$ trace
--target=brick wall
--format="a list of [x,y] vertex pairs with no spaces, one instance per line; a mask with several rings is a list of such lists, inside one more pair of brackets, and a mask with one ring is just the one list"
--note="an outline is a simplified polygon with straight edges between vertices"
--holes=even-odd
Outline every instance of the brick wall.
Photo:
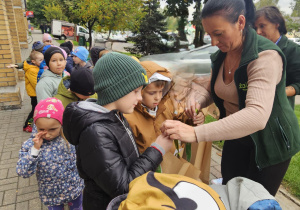
[[[19,108],[21,107],[21,103],[20,88],[17,88],[18,76],[17,70],[10,68],[5,67],[9,64],[15,63],[15,58],[13,45],[12,43],[13,37],[10,32],[11,31],[10,26],[9,18],[13,18],[14,17],[11,13],[12,0],[2,0],[0,3],[0,109],[6,109]],[[17,45],[19,43],[14,43]]]
[[20,43],[20,47],[23,48],[28,48],[27,37],[27,29],[28,25],[27,20],[25,22],[24,17],[24,12],[22,8],[15,8],[14,6],[14,9],[16,20],[18,31],[18,35]]
[[20,45],[16,43],[19,43],[18,30],[17,26],[16,25],[15,13],[14,12],[12,0],[5,0],[6,12],[8,20],[10,32],[12,39],[13,47],[13,51],[15,59],[15,62],[18,63],[22,61],[21,56]]
[[23,48],[28,48],[27,37],[27,31],[26,31],[28,28],[27,18],[23,16],[25,11],[23,7],[22,0],[9,0],[12,2],[15,15],[17,27],[18,29],[18,36],[20,43],[20,47]]
[[20,97],[21,99],[20,92],[20,91],[15,92],[17,93],[0,93],[0,108],[3,109],[12,109],[21,108]]

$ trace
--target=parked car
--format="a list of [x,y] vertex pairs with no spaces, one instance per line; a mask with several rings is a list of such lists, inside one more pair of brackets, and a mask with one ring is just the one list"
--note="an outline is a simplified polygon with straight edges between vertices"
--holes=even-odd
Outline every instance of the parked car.
[[211,44],[211,37],[210,36],[206,34],[205,36],[204,34],[203,41],[206,45],[207,44]]
[[290,40],[294,42],[300,42],[300,38],[287,38]]
[[178,68],[182,68],[182,71],[191,72],[196,74],[196,76],[209,75],[211,72],[211,64],[210,55],[218,50],[218,47],[217,47],[210,44],[204,46],[193,49],[194,50],[180,52],[176,53],[170,53],[150,55],[140,58],[141,61],[152,61],[170,70],[171,71],[174,69],[178,70]]

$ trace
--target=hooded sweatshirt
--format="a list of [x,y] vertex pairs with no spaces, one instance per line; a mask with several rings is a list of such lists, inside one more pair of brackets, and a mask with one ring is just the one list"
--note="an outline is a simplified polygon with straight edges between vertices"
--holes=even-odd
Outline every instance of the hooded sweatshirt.
[[[151,111],[140,102],[135,108],[133,113],[129,114],[124,114],[129,123],[129,124],[132,129],[140,152],[143,153],[156,139],[161,133],[160,128],[163,122],[166,120],[180,119],[183,120],[184,116],[180,114],[176,113],[172,102],[168,94],[165,94],[169,91],[170,87],[167,83],[163,91],[163,97],[156,109],[156,113],[151,113],[154,111]],[[171,73],[165,68],[160,66],[153,62],[149,61],[145,61],[140,64],[145,68],[148,77],[151,82],[151,76],[156,73],[160,74],[171,79]],[[175,145],[172,152],[176,151],[175,150]]]
[[[88,200],[89,197],[97,202],[97,209],[105,209],[111,199],[117,196],[128,192],[129,183],[134,179],[150,170],[154,171],[158,166],[162,160],[162,155],[157,149],[150,147],[140,156],[130,128],[126,120],[121,113],[116,110],[109,111],[96,103],[97,99],[87,99],[86,101],[78,102],[73,102],[66,107],[63,118],[64,132],[66,139],[73,145],[77,145],[77,166],[80,176],[84,179],[85,185],[85,195]],[[90,207],[88,203],[83,205]]]
[[25,85],[27,93],[29,96],[34,97],[36,96],[36,91],[35,91],[37,83],[37,76],[39,71],[39,67],[31,64],[29,63],[25,60],[24,63],[23,68],[25,72]]
[[36,90],[37,100],[38,102],[49,97],[52,97],[57,94],[58,87],[60,82],[61,82],[62,78],[61,76],[56,74],[52,72],[48,69],[45,69],[44,72],[41,77],[40,80],[36,86]]

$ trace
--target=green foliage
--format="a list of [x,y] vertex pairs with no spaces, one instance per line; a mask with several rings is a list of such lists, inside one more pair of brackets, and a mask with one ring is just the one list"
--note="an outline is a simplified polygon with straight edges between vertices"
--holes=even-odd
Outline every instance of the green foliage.
[[292,12],[291,16],[294,17],[300,17],[300,0],[293,0],[293,3],[292,1],[290,6],[292,10]]
[[[54,40],[60,44],[64,43],[66,41],[64,40]],[[78,42],[74,40],[72,40],[74,46],[79,46]]]
[[178,26],[178,18],[177,18],[170,16],[166,18],[166,21],[167,25],[166,23],[167,30],[169,30],[173,32],[177,30]]
[[142,21],[140,25],[139,31],[132,31],[140,34],[130,40],[136,43],[133,48],[126,48],[127,51],[134,54],[141,54],[146,55],[159,53],[167,51],[167,47],[166,47],[161,43],[159,35],[162,31],[165,31],[165,27],[166,23],[164,22],[165,18],[158,10],[160,4],[158,0],[149,0],[144,2],[143,10],[146,14]]
[[166,0],[167,6],[166,15],[169,16],[177,17],[179,18],[178,25],[178,34],[180,38],[180,40],[187,40],[186,37],[184,30],[185,26],[187,23],[187,19],[189,15],[188,7],[192,4],[194,0]]
[[[300,178],[299,174],[300,168],[300,152],[299,152],[294,156],[293,156],[286,174],[284,178],[284,186],[286,186],[290,191],[293,195],[300,199]],[[295,108],[295,113],[298,119],[298,123],[300,127],[300,105],[296,105]]]
[[48,0],[28,0],[27,3],[27,10],[29,11],[33,11],[34,13],[34,18],[29,18],[34,24],[38,26],[42,23],[46,23],[47,21],[47,20],[44,14],[44,6],[49,4],[52,1]]
[[120,53],[130,56],[134,56],[138,58],[142,57],[141,56],[140,54],[134,54],[127,52],[120,52]]
[[292,33],[294,37],[296,36],[295,33],[296,32],[298,31],[300,27],[300,23],[295,21],[293,21],[292,17],[289,15],[284,15],[287,31]]
[[[204,121],[205,124],[216,121],[216,119],[209,115],[208,114],[205,118],[205,123]],[[225,141],[215,141],[212,143],[221,149],[223,148],[224,142]]]
[[259,0],[259,1],[255,3],[256,10],[257,9],[259,9],[266,6],[274,6],[278,7],[278,4],[279,0]]
[[103,5],[102,9],[106,12],[102,12],[99,16],[99,23],[98,27],[100,30],[109,31],[114,31],[119,30],[123,31],[127,29],[130,30],[138,30],[141,21],[145,15],[145,14],[142,9],[143,4],[141,0],[137,0],[125,1],[121,0],[109,1],[109,0]]
[[63,20],[67,21],[67,17],[64,14],[61,7],[59,6],[61,5],[56,4],[52,2],[53,3],[49,3],[49,4],[44,6],[44,10],[43,10],[45,18],[46,18],[48,22],[50,22],[54,19],[59,20]]
[[202,6],[201,1],[203,0],[195,0],[195,6],[194,8],[195,10],[193,14],[193,19],[192,24],[195,25],[195,34],[194,43],[195,47],[199,47],[203,45],[204,44],[203,40],[204,34],[205,32],[203,27],[202,24],[201,18],[200,18]]

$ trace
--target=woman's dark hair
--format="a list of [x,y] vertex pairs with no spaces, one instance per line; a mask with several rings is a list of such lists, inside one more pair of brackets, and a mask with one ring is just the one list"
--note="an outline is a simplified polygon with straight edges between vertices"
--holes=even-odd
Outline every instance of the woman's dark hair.
[[202,19],[216,15],[220,15],[222,16],[231,23],[235,23],[237,22],[240,15],[244,15],[246,19],[246,24],[245,29],[252,26],[254,22],[255,11],[255,7],[253,3],[253,0],[208,0],[208,1],[205,5],[202,11],[201,17]]
[[285,34],[287,33],[286,24],[285,26],[285,21],[281,13],[277,7],[273,6],[266,6],[256,11],[255,17],[255,21],[259,18],[263,16],[264,17],[270,22],[274,24],[279,24],[278,31],[279,29],[280,34]]

